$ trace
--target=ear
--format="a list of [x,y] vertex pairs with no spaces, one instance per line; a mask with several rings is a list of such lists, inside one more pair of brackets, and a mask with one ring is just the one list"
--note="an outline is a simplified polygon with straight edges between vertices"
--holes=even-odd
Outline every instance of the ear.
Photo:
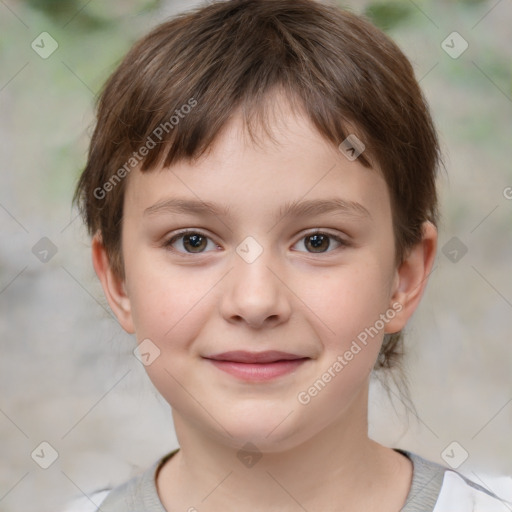
[[94,235],[92,242],[92,260],[95,271],[102,285],[103,290],[110,307],[125,331],[131,334],[135,333],[131,310],[130,300],[126,292],[125,282],[118,277],[112,270],[106,250],[102,242],[101,233],[99,232]]
[[391,299],[390,303],[390,307],[397,302],[402,306],[400,310],[397,303],[393,309],[397,312],[394,318],[388,322],[385,329],[385,333],[395,333],[401,330],[405,325],[416,309],[424,293],[435,258],[437,246],[437,229],[431,222],[427,221],[423,223],[422,229],[423,233],[421,241],[410,249],[401,265],[396,270]]

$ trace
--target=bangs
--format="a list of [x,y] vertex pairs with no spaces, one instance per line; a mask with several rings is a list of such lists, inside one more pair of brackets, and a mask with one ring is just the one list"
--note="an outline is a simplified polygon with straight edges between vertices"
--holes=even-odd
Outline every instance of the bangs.
[[[115,165],[119,166],[144,147],[140,170],[144,172],[154,167],[167,167],[179,161],[199,158],[211,147],[228,122],[239,113],[252,141],[257,142],[256,127],[262,127],[267,137],[273,140],[271,128],[274,123],[279,122],[278,103],[273,99],[278,95],[289,103],[293,112],[299,112],[312,122],[322,136],[337,146],[349,135],[348,125],[365,126],[358,117],[365,114],[353,111],[360,81],[354,74],[354,64],[348,56],[340,57],[339,52],[326,55],[326,46],[315,48],[300,42],[299,34],[290,32],[290,27],[281,26],[279,19],[252,18],[245,22],[233,15],[221,31],[214,33],[205,29],[197,37],[191,38],[186,50],[179,51],[176,35],[179,31],[172,30],[170,25],[160,28],[152,37],[165,40],[160,44],[170,50],[158,52],[146,50],[136,47],[131,52],[137,52],[141,68],[139,78],[134,80],[120,74],[110,88],[122,95],[110,113],[114,131],[119,134],[119,158]],[[370,155],[372,143],[369,134],[361,134]],[[332,68],[316,69],[317,63],[328,61],[334,64]],[[192,67],[187,54],[193,55],[199,64]],[[359,157],[362,165],[369,166],[366,154]],[[249,38],[242,36],[249,32],[253,35]],[[340,74],[346,75],[340,84]],[[325,53],[321,58],[317,52]]]

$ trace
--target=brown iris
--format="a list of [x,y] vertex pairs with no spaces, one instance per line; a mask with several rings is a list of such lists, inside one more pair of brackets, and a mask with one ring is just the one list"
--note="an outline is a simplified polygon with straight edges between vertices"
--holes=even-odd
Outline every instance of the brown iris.
[[308,241],[310,241],[310,245],[313,249],[312,253],[313,252],[324,252],[328,249],[330,244],[329,240],[329,236],[322,234],[314,234],[306,237],[305,245],[308,246]]
[[207,237],[200,235],[202,234],[189,234],[183,235],[183,243],[187,250],[192,249],[190,252],[200,252],[206,247],[207,243]]

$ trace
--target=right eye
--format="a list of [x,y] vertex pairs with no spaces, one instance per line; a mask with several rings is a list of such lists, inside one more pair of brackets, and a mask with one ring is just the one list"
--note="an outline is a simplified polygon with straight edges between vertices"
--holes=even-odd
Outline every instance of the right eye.
[[[216,248],[216,244],[207,236],[199,231],[187,229],[175,234],[162,245],[167,248],[175,252],[182,254],[202,254],[208,246],[208,240]],[[176,244],[186,249],[183,251],[179,250],[173,246]]]

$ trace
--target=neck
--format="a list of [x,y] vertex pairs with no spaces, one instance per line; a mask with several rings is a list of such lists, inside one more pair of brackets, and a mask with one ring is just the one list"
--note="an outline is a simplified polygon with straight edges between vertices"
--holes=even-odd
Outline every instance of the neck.
[[[259,450],[252,452],[243,448],[245,441],[235,446],[234,440],[226,440],[221,433],[201,431],[176,411],[172,413],[181,450],[162,468],[158,478],[158,488],[163,504],[169,510],[193,510],[192,505],[199,507],[204,504],[208,510],[295,511],[299,505],[307,510],[332,510],[334,502],[336,510],[372,510],[369,504],[375,502],[375,510],[385,510],[382,506],[382,496],[389,492],[390,476],[396,478],[398,472],[404,470],[405,458],[368,438],[367,400],[354,400],[349,410],[341,411],[338,420],[300,442],[296,442],[301,433],[290,433],[288,439],[281,438],[272,445],[271,438],[279,436],[277,431],[264,440],[252,442]],[[402,490],[403,498],[395,498],[398,507],[403,503],[409,487],[408,483]],[[364,389],[363,397],[368,395]]]

